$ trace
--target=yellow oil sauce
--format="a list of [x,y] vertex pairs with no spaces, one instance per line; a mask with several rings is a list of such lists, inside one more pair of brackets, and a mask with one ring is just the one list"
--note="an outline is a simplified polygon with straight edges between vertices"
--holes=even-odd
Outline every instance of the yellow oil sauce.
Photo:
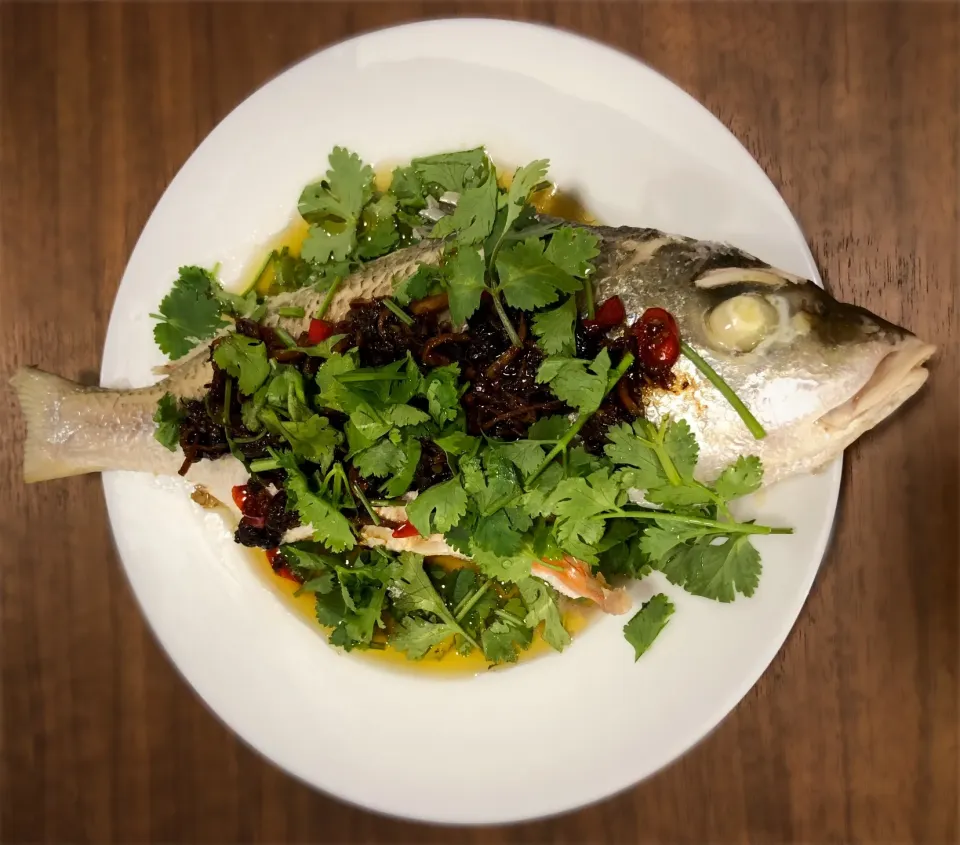
[[[292,255],[298,256],[310,225],[296,213],[287,226],[263,244],[261,254],[241,275],[243,282],[240,289],[245,293],[254,287],[261,296],[272,293],[274,278],[274,269],[268,257],[275,251],[280,252],[285,246]],[[552,185],[531,195],[530,201],[538,213],[595,226],[597,221],[574,192],[564,191]],[[389,188],[392,178],[392,168],[381,166],[375,172],[375,188],[382,192]],[[511,184],[515,169],[497,166],[498,184],[505,189]]]
[[[376,630],[374,640],[378,647],[369,649],[356,649],[351,654],[392,668],[403,669],[413,668],[417,670],[448,675],[478,674],[493,669],[478,649],[465,656],[450,648],[445,651],[428,653],[424,658],[414,661],[388,645],[382,632]],[[300,585],[275,573],[263,551],[250,549],[255,570],[307,623],[321,630],[315,614],[315,600],[312,592],[295,595]],[[597,611],[594,606],[572,601],[561,596],[559,602],[563,624],[572,637],[586,628]],[[530,646],[519,654],[519,661],[527,661],[554,651],[543,639],[537,631]],[[429,562],[449,566],[459,566],[463,563],[455,559],[427,558]]]

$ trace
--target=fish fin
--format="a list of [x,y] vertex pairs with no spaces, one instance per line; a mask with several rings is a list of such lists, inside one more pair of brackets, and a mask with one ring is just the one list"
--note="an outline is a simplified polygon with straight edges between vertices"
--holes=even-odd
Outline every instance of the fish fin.
[[20,367],[9,382],[16,392],[26,425],[23,461],[24,480],[29,483],[87,473],[95,470],[86,465],[79,464],[71,460],[65,450],[59,448],[57,433],[59,422],[59,409],[66,397],[85,392],[86,388],[76,383],[31,367]]

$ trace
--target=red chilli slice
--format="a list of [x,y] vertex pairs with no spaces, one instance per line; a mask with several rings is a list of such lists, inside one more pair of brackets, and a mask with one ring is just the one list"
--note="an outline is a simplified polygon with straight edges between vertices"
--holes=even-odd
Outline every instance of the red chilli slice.
[[331,324],[324,320],[318,319],[311,319],[308,332],[308,338],[311,345],[317,345],[332,336],[333,330]]
[[392,537],[400,539],[418,536],[421,536],[415,526],[407,520],[392,532]]
[[608,329],[621,324],[626,318],[625,308],[622,300],[618,295],[614,295],[606,300],[597,308],[594,319],[584,321],[584,326]]

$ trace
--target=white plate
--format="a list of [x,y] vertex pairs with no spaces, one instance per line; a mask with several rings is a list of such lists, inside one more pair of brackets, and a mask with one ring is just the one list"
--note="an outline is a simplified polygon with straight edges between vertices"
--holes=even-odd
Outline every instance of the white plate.
[[[840,461],[819,477],[802,477],[764,493],[746,509],[770,523],[795,525],[795,536],[757,538],[765,566],[756,596],[727,606],[685,595],[655,575],[637,588],[638,599],[663,589],[676,599],[677,613],[653,649],[636,664],[621,631],[625,618],[607,617],[584,632],[566,652],[477,677],[441,677],[393,670],[336,651],[259,576],[215,516],[202,516],[177,484],[119,472],[104,475],[107,505],[120,555],[145,615],[175,664],[216,714],[253,747],[294,775],[348,801],[394,815],[437,822],[488,823],[527,819],[571,809],[628,787],[676,758],[716,726],[756,681],[784,641],[807,595],[828,541],[839,487]],[[555,181],[578,192],[604,222],[653,226],[694,236],[729,240],[785,269],[816,279],[817,272],[800,230],[776,190],[737,140],[701,106],[658,74],[628,56],[570,34],[535,26],[489,20],[453,20],[414,24],[358,37],[311,56],[256,92],[221,123],[189,159],[157,205],[131,257],[116,299],[104,352],[102,382],[111,386],[147,385],[161,356],[153,343],[149,317],[184,263],[221,264],[223,279],[234,280],[260,244],[288,222],[302,186],[325,170],[328,150],[341,143],[374,162],[482,144],[499,160],[516,163],[549,156]]]

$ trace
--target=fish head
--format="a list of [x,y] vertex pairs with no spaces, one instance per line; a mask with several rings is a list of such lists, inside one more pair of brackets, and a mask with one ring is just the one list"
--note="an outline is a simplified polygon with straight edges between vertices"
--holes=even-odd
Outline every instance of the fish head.
[[776,269],[734,248],[657,234],[631,251],[645,253],[643,261],[633,262],[622,246],[598,283],[598,298],[618,293],[624,301],[629,321],[638,318],[647,307],[664,307],[676,317],[682,338],[718,373],[763,425],[768,436],[756,441],[731,405],[690,361],[682,357],[675,368],[672,388],[649,387],[644,394],[645,413],[654,421],[666,415],[687,420],[701,444],[701,474],[709,479],[739,455],[757,454],[764,461],[767,482],[824,466],[857,438],[891,414],[921,387],[929,374],[923,365],[936,350],[910,333],[861,307],[837,301],[814,283]]

